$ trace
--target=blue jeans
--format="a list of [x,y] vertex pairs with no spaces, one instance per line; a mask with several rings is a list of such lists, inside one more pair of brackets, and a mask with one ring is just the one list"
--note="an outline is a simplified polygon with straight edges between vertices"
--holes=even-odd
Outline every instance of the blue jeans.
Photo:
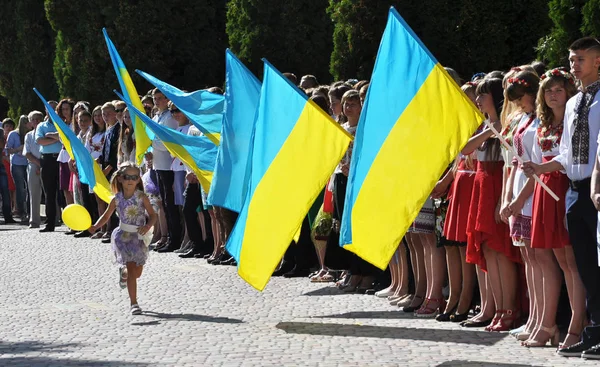
[[19,215],[23,218],[27,216],[29,207],[28,203],[28,199],[27,172],[27,165],[19,165],[11,164],[11,172],[16,189],[16,202]]
[[2,210],[5,220],[12,220],[11,206],[11,202],[10,195],[8,187],[8,176],[4,165],[0,163],[0,195],[2,199]]

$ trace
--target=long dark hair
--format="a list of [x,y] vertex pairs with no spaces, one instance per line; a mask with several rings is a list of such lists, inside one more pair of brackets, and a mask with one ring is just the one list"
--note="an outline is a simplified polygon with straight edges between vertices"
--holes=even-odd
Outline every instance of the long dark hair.
[[130,116],[130,127],[126,125],[123,121],[123,125],[121,126],[119,140],[118,154],[122,154],[122,144],[124,144],[127,149],[127,152],[131,153],[133,149],[134,145],[133,139],[134,129],[134,116],[131,115],[126,107],[123,113],[128,112]]
[[[500,118],[504,102],[504,93],[501,79],[495,78],[484,78],[477,86],[476,93],[477,95],[486,94],[491,94],[493,102],[498,118]],[[500,141],[493,137],[487,140],[479,150],[486,150],[486,159],[490,161],[498,161],[500,158]]]

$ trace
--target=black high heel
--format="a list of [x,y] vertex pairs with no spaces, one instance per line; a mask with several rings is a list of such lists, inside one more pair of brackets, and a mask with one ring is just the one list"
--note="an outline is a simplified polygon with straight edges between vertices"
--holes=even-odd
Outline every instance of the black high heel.
[[423,303],[424,301],[424,297],[415,295],[413,299],[413,303],[414,301],[414,299],[419,299],[422,301],[417,305],[404,307],[403,306],[402,311],[406,313],[411,313],[419,309]]

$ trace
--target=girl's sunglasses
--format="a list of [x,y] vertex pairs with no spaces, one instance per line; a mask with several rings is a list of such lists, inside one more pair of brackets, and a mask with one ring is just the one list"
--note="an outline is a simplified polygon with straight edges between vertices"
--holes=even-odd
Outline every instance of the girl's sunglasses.
[[134,181],[138,180],[140,176],[139,175],[135,175],[123,174],[122,175],[123,180],[129,180]]

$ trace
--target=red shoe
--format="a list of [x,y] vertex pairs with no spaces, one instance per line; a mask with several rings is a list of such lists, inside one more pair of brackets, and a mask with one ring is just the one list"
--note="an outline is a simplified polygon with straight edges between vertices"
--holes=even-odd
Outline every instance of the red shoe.
[[498,323],[494,325],[491,329],[491,331],[498,332],[510,331],[513,327],[513,325],[518,317],[518,313],[514,310],[505,310],[505,311],[502,318],[500,319]]
[[491,322],[484,330],[489,332],[492,331],[493,331],[493,329],[497,324],[501,322],[501,320],[500,322],[503,313],[507,311],[505,310],[497,310]]
[[[445,306],[445,301],[443,298],[439,299],[426,298],[423,304],[415,313],[416,317],[427,318],[433,318],[437,316]],[[430,304],[434,303],[435,307],[430,305]]]

